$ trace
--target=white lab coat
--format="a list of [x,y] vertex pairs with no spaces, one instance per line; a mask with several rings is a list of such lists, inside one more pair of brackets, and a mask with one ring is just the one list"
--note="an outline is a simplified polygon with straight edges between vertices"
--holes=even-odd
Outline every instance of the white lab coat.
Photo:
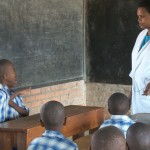
[[150,81],[150,41],[149,41],[143,46],[141,50],[140,50],[143,40],[146,35],[148,30],[146,29],[142,31],[137,38],[137,39],[132,52],[132,69],[129,75],[132,79],[132,101],[131,110],[132,114],[143,113],[150,113],[150,96],[148,96],[142,95],[147,85]]

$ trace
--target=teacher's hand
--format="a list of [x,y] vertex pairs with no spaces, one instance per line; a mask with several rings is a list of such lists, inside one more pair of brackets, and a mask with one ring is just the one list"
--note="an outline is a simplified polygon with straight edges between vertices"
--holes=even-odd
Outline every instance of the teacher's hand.
[[143,95],[147,95],[145,96],[150,95],[150,82],[149,82],[146,87],[145,91],[144,91]]

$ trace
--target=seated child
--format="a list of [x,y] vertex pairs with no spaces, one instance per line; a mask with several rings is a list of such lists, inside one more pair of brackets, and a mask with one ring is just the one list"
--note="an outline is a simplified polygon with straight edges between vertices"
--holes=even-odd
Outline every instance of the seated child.
[[126,137],[126,133],[128,129],[131,125],[135,123],[133,120],[132,120],[126,115],[129,109],[129,100],[127,96],[121,93],[115,93],[113,94],[112,94],[108,100],[108,110],[112,115],[110,119],[104,121],[104,123],[99,127],[102,128],[108,126],[114,126],[118,128],[123,132],[125,137]]
[[0,122],[3,122],[14,119],[21,117],[24,117],[29,115],[29,109],[24,105],[21,97],[19,96],[23,93],[27,91],[25,90],[21,92],[16,92],[12,91],[12,87],[15,86],[16,82],[16,74],[13,65],[9,60],[3,59],[1,60],[0,61],[0,114]]
[[92,135],[91,144],[91,148],[89,149],[94,150],[127,150],[127,147],[125,138],[122,132],[117,128],[113,126],[107,126],[109,127],[105,127],[98,130]]
[[45,132],[43,133],[41,137],[34,139],[30,144],[28,148],[28,150],[66,150],[78,150],[78,149],[77,145],[73,142],[65,138],[61,133],[62,128],[65,122],[65,113],[64,106],[60,103],[56,101],[50,101],[48,102],[42,106],[40,113],[41,124],[46,128]]
[[127,138],[126,138],[129,149],[130,150],[150,150],[150,126],[143,123],[138,122],[136,123],[129,127],[129,128],[127,132]]

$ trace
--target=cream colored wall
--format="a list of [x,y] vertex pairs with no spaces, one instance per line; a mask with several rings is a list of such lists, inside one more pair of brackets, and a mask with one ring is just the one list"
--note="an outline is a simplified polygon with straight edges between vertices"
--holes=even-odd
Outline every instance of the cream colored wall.
[[131,88],[131,86],[129,85],[110,84],[96,83],[86,83],[86,104],[92,106],[100,106],[105,108],[105,117],[106,119],[111,116],[110,115],[107,110],[108,106],[107,108],[107,101],[111,94],[115,93],[116,92],[120,92],[126,94],[128,96],[130,92]]

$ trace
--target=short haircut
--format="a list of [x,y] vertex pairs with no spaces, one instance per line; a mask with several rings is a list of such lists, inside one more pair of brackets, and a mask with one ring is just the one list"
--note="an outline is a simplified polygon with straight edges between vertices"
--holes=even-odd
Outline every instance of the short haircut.
[[111,95],[108,100],[108,107],[111,114],[116,115],[123,115],[127,113],[129,109],[130,106],[128,97],[124,94],[122,93],[115,93]]
[[150,0],[140,0],[138,6],[139,7],[144,7],[150,14]]
[[44,104],[41,109],[40,114],[41,120],[46,128],[55,127],[55,128],[59,127],[63,124],[65,117],[65,113],[64,106],[59,102],[52,100],[54,101],[50,101]]
[[126,141],[122,132],[116,127],[112,126],[108,126],[103,128],[102,128],[96,131],[93,135],[91,141],[91,150],[126,150]]
[[150,126],[143,123],[137,122],[139,123],[136,123],[129,127],[129,129],[128,129],[126,138],[129,149],[134,150],[150,150]]
[[6,59],[1,59],[0,62],[0,82],[2,78],[6,71],[8,65],[12,65],[12,62]]

